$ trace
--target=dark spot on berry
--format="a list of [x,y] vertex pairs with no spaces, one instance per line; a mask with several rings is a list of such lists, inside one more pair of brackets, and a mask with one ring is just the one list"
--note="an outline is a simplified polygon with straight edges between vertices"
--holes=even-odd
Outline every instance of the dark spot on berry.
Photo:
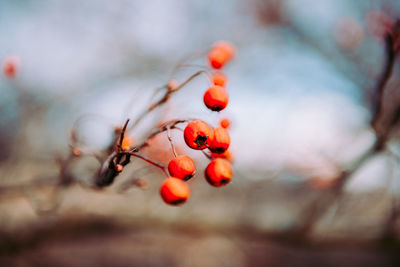
[[193,177],[194,175],[195,174],[191,174],[186,176],[185,176],[183,180],[186,181]]
[[171,204],[176,205],[177,205],[181,204],[185,202],[185,199],[181,198],[182,199],[179,199],[175,201],[171,202]]
[[217,148],[213,149],[213,152],[219,154],[224,153],[226,150],[222,147],[215,147]]
[[193,142],[196,143],[198,147],[204,146],[207,140],[207,136],[198,135],[195,141]]
[[212,112],[213,111],[217,111],[218,112],[222,110],[223,108],[223,106],[219,105],[215,105],[211,107]]
[[229,183],[230,179],[224,178],[222,180],[221,178],[220,184],[223,185]]

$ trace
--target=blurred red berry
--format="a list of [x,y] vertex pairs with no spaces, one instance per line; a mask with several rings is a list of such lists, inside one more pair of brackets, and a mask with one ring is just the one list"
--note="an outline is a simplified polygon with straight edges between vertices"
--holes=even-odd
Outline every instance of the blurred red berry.
[[223,118],[220,122],[220,126],[225,129],[228,129],[229,128],[231,123],[229,119],[225,118]]
[[227,79],[226,75],[224,73],[220,72],[214,72],[211,77],[212,81],[213,84],[218,86],[225,87],[226,87]]
[[14,78],[18,72],[20,65],[20,61],[18,57],[14,56],[8,56],[8,57],[4,59],[2,66],[4,76],[8,78]]
[[233,45],[228,42],[224,41],[220,41],[216,43],[215,43],[211,49],[208,54],[208,59],[210,63],[210,64],[213,68],[218,69],[222,68],[227,62],[233,58],[235,53],[235,49]]

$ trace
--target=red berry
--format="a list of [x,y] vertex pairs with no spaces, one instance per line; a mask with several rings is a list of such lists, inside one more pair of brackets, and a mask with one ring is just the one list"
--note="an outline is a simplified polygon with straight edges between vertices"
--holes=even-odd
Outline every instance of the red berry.
[[208,182],[213,186],[219,187],[225,185],[231,181],[233,177],[233,171],[231,165],[227,160],[220,158],[216,158],[211,161],[208,165],[205,171],[205,177]]
[[183,180],[173,177],[169,177],[163,182],[160,188],[160,194],[165,203],[169,204],[170,205],[177,205],[182,204],[187,201],[190,195],[190,191],[188,186]]
[[191,122],[185,127],[184,132],[184,139],[187,145],[193,149],[200,150],[204,149],[210,144],[214,134],[213,130],[208,124],[203,121],[199,120],[196,120]]
[[224,109],[227,105],[229,100],[228,94],[225,89],[219,86],[210,86],[212,87],[208,88],[204,95],[203,99],[206,106],[213,111],[220,111]]
[[193,177],[194,174],[196,170],[195,164],[191,158],[185,155],[179,155],[171,160],[168,165],[169,174],[174,177],[185,180],[185,181],[188,180]]
[[228,132],[223,128],[215,128],[214,131],[214,137],[209,147],[210,150],[215,153],[222,153],[226,151],[229,148],[230,144],[230,137]]

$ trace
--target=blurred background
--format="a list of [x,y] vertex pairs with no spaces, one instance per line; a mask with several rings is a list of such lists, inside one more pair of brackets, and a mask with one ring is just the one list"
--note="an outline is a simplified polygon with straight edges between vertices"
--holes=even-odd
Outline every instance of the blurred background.
[[[353,173],[339,196],[315,216],[310,211],[315,203],[323,202],[334,180],[368,151],[376,138],[371,126],[371,96],[384,66],[385,46],[381,33],[382,25],[398,18],[400,7],[399,1],[297,0],[166,1],[106,0],[0,0],[0,62],[11,61],[15,63],[15,77],[1,76],[0,84],[0,264],[6,266],[349,266],[398,266],[398,209],[400,148],[395,134],[386,151],[372,156]],[[189,154],[197,162],[197,175],[190,181],[191,199],[181,207],[171,207],[162,202],[158,190],[164,176],[161,171],[135,159],[111,187],[95,191],[91,186],[99,164],[91,154],[101,151],[111,143],[115,127],[121,127],[127,118],[135,119],[147,106],[156,88],[174,79],[181,83],[200,68],[195,66],[174,69],[180,63],[207,65],[206,53],[217,40],[227,40],[236,46],[237,54],[224,70],[228,77],[229,107],[217,114],[207,110],[202,101],[203,92],[210,84],[206,76],[199,76],[172,97],[168,103],[145,119],[129,136],[133,144],[141,143],[146,133],[159,123],[173,118],[201,118],[216,127],[221,118],[231,119],[231,152],[234,158],[234,181],[223,188],[212,188],[204,179],[203,170],[208,161],[202,153],[185,148],[181,132],[175,130],[172,135],[180,153]],[[166,135],[159,135],[146,150],[146,155],[166,164],[173,157]],[[67,170],[62,169],[70,149],[70,134],[73,126],[79,138],[80,149],[87,154],[73,161]],[[387,85],[387,106],[399,104],[397,65]],[[77,182],[59,189],[57,185],[60,174],[66,172]],[[300,235],[298,229],[307,229],[306,235]]]

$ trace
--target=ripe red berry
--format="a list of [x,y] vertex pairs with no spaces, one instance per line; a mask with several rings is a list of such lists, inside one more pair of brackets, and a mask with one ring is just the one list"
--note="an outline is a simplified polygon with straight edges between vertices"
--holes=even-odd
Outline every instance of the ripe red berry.
[[208,88],[204,95],[203,99],[206,106],[213,111],[220,111],[224,109],[227,105],[229,100],[228,94],[226,90],[220,86],[210,86],[212,87]]
[[205,177],[208,182],[212,185],[217,187],[225,185],[231,181],[233,177],[233,171],[231,165],[227,160],[220,158],[216,158],[211,161],[208,165],[205,171]]
[[226,151],[229,148],[230,144],[230,138],[229,134],[225,129],[221,127],[222,128],[215,128],[214,131],[214,138],[213,138],[211,143],[209,146],[209,148],[212,152],[217,153],[222,153]]
[[220,41],[216,43],[215,43],[211,49],[208,54],[208,59],[210,63],[210,64],[213,68],[218,69],[222,68],[228,61],[232,59],[235,53],[235,50],[233,45],[225,41]]
[[177,205],[182,204],[187,201],[190,195],[190,191],[188,186],[183,180],[173,177],[169,177],[163,182],[160,188],[160,194],[163,200],[168,204],[173,205]]
[[210,144],[213,137],[214,132],[212,128],[206,123],[200,120],[196,120],[191,122],[185,127],[184,132],[184,139],[187,145],[193,149],[200,150],[204,149]]
[[231,123],[229,119],[225,118],[220,121],[220,126],[223,128],[227,129],[229,128]]
[[185,181],[188,180],[193,177],[194,174],[196,170],[195,164],[191,158],[185,155],[179,155],[171,160],[168,165],[169,174],[174,177],[185,180]]
[[215,85],[223,87],[226,87],[227,79],[226,75],[224,73],[220,72],[215,72],[211,74],[212,83]]

